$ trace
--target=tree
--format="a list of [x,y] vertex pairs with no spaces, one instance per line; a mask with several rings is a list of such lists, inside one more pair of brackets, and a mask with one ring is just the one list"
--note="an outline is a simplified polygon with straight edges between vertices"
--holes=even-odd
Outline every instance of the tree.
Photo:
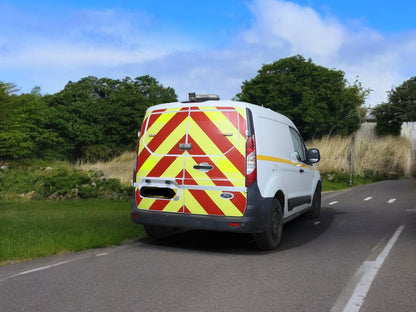
[[375,107],[373,113],[377,121],[376,130],[379,135],[400,135],[401,124],[404,122],[411,122],[416,121],[416,77],[412,77],[397,88],[391,90],[388,94],[388,103],[383,103]]
[[64,141],[61,147],[69,159],[73,160],[82,159],[92,161],[101,159],[105,160],[122,152],[127,149],[134,148],[141,121],[147,108],[152,105],[176,100],[177,96],[172,88],[165,88],[154,78],[147,76],[138,77],[133,80],[128,77],[122,80],[118,80],[88,76],[76,82],[69,82],[62,91],[48,98],[48,105],[59,113],[54,123],[53,129],[57,129]]
[[388,103],[383,103],[378,105],[373,109],[372,113],[375,117],[377,122],[376,125],[376,131],[378,135],[383,136],[388,135],[392,135],[396,136],[400,134],[402,121],[401,123],[399,116],[397,111],[394,106]]
[[314,64],[311,59],[307,60],[298,55],[293,57],[285,58],[271,64],[266,64],[258,71],[258,75],[250,81],[244,81],[237,98],[242,101],[250,102],[268,107],[289,117],[297,126],[305,139],[321,136],[327,134],[336,134],[347,135],[352,133],[359,128],[361,121],[366,113],[362,106],[369,91],[364,89],[357,80],[352,86],[348,86],[343,72],[338,70],[332,70]]
[[409,122],[416,121],[416,77],[412,77],[394,90],[389,92],[389,103],[397,108],[397,112],[399,113],[400,119],[403,122]]
[[42,96],[39,87],[34,87],[29,94],[13,94],[18,90],[14,84],[0,82],[0,160],[9,160],[35,158],[49,158],[73,160],[81,159],[90,161],[105,160],[135,146],[139,129],[146,110],[149,106],[165,102],[177,101],[177,97],[173,89],[162,85],[154,78],[147,75],[132,79],[128,77],[122,80],[117,80],[106,78],[99,78],[91,76],[83,78],[76,82],[69,82],[62,91],[55,94]]
[[0,84],[0,108],[1,112],[0,127],[0,159],[4,160],[8,160],[28,158],[37,158],[54,157],[58,154],[55,152],[61,141],[56,131],[48,125],[53,118],[52,113],[47,107],[40,94],[34,94],[36,93],[16,95],[10,93],[17,89],[11,84]]

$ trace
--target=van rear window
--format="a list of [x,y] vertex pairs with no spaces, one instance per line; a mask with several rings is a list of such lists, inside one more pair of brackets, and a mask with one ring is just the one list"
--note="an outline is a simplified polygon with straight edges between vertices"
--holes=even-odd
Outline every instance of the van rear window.
[[172,110],[159,111],[151,113],[145,121],[145,131],[143,137],[144,146],[152,153],[158,155],[166,155],[179,156],[185,152],[179,149],[179,144],[185,142],[186,138],[188,119],[189,115],[188,110],[182,110],[178,109]]
[[191,111],[189,125],[188,141],[199,147],[200,148],[193,148],[189,153],[194,156],[199,155],[220,155],[225,154],[235,147],[241,139],[240,130],[241,125],[239,118],[239,113],[233,109],[227,110],[207,110]]
[[190,107],[186,109],[171,109],[168,111],[159,111],[150,114],[145,122],[145,131],[143,141],[148,150],[157,155],[169,155],[176,156],[181,155],[186,151],[182,148],[186,143],[189,148],[185,149],[191,156],[206,155],[222,155],[227,153],[244,140],[244,136],[246,128],[245,116],[245,110],[241,110],[241,114],[236,108],[194,107]]

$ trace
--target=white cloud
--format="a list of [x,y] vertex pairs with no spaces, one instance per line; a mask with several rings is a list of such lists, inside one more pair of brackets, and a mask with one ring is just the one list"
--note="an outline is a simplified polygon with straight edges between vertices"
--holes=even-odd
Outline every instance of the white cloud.
[[0,22],[0,56],[1,80],[14,83],[21,87],[22,80],[27,84],[22,91],[27,92],[38,84],[44,92],[52,93],[61,90],[69,80],[75,81],[88,75],[113,78],[135,77],[148,74],[154,77],[166,86],[174,87],[180,99],[186,99],[188,92],[217,93],[223,98],[231,98],[237,94],[243,81],[253,78],[262,65],[287,57],[299,54],[312,59],[316,64],[344,71],[351,84],[357,77],[363,86],[374,90],[368,98],[368,104],[373,106],[386,100],[386,91],[415,75],[416,33],[386,34],[356,24],[350,25],[332,16],[323,16],[313,9],[287,1],[275,0],[253,0],[250,5],[252,13],[250,23],[230,40],[228,46],[219,47],[217,42],[204,42],[204,38],[198,38],[196,30],[186,33],[178,32],[173,25],[168,25],[146,12],[115,10],[58,12],[59,18],[46,11],[39,14],[44,20],[40,21],[31,14],[9,9],[7,20]]
[[129,50],[110,46],[90,46],[65,42],[57,43],[47,42],[41,43],[37,40],[37,45],[31,45],[30,49],[23,48],[13,53],[13,55],[3,56],[0,62],[3,68],[9,68],[22,69],[30,67],[32,69],[42,69],[47,70],[52,69],[63,70],[76,67],[93,67],[97,66],[114,67],[130,63],[138,63],[157,59],[169,53],[169,52],[162,49],[152,48],[138,48],[133,50]]
[[[20,67],[25,68],[41,67],[46,68],[59,66],[65,67],[98,66],[117,66],[134,62],[138,63],[159,58],[168,54],[177,49],[189,49],[191,45],[183,35],[169,32],[169,30],[158,32],[160,27],[151,21],[151,17],[138,13],[133,13],[115,10],[89,11],[85,10],[77,12],[49,12],[44,21],[35,19],[21,12],[15,13],[16,19],[26,21],[24,26],[26,30],[22,31],[18,23],[12,23],[12,17],[8,18],[10,24],[8,30],[11,34],[4,34],[5,40],[0,35],[0,66],[5,67]],[[58,22],[56,15],[63,14]]]
[[243,34],[244,40],[249,44],[256,44],[261,46],[274,48],[274,53],[280,54],[285,53],[285,57],[299,54],[312,59],[316,64],[344,71],[348,80],[352,84],[357,78],[365,88],[373,89],[368,98],[367,105],[373,106],[387,100],[386,92],[397,86],[415,74],[416,66],[413,59],[416,54],[416,34],[408,33],[401,36],[381,34],[375,30],[363,27],[358,24],[351,28],[334,18],[330,18],[319,15],[316,11],[308,7],[303,7],[292,2],[277,0],[255,0],[252,5],[253,19],[252,27]]
[[337,53],[344,39],[345,33],[343,26],[338,23],[335,19],[324,19],[320,16],[313,9],[306,7],[302,7],[292,2],[268,0],[259,0],[252,3],[252,11],[255,17],[255,21],[252,27],[244,36],[249,44],[254,43],[277,48],[282,47],[286,47],[291,54],[302,53],[302,54],[323,57]]

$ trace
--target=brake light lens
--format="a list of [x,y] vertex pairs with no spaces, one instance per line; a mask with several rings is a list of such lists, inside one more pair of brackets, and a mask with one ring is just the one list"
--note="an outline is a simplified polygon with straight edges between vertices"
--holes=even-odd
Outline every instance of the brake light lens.
[[246,144],[246,187],[250,186],[256,181],[257,177],[257,165],[256,156],[255,139],[253,134],[252,136],[248,137]]

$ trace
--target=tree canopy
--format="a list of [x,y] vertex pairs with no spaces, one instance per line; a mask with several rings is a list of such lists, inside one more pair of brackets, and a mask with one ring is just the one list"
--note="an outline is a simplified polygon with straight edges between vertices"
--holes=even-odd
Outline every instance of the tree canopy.
[[0,159],[7,160],[30,158],[53,158],[73,160],[81,159],[90,160],[107,159],[118,154],[127,149],[134,148],[141,121],[147,108],[152,105],[178,100],[173,88],[163,86],[154,78],[147,75],[132,79],[128,77],[122,80],[116,80],[105,78],[98,78],[91,76],[83,78],[76,82],[70,82],[57,94],[41,96],[39,88],[34,88],[30,94],[15,95],[16,88],[13,84],[0,83],[0,108],[2,112],[0,122]]
[[361,84],[357,81],[352,85],[348,85],[343,72],[339,70],[332,70],[314,64],[311,59],[306,60],[301,55],[282,59],[271,64],[266,64],[258,71],[258,75],[249,81],[244,81],[237,99],[268,107],[289,117],[297,126],[306,140],[328,134],[348,135],[358,129],[366,111],[362,106],[369,91],[362,88]]
[[404,82],[396,88],[388,92],[388,103],[383,103],[375,107],[373,113],[377,120],[376,129],[379,135],[396,135],[400,134],[401,124],[404,122],[412,122],[416,121],[416,77],[412,77]]

